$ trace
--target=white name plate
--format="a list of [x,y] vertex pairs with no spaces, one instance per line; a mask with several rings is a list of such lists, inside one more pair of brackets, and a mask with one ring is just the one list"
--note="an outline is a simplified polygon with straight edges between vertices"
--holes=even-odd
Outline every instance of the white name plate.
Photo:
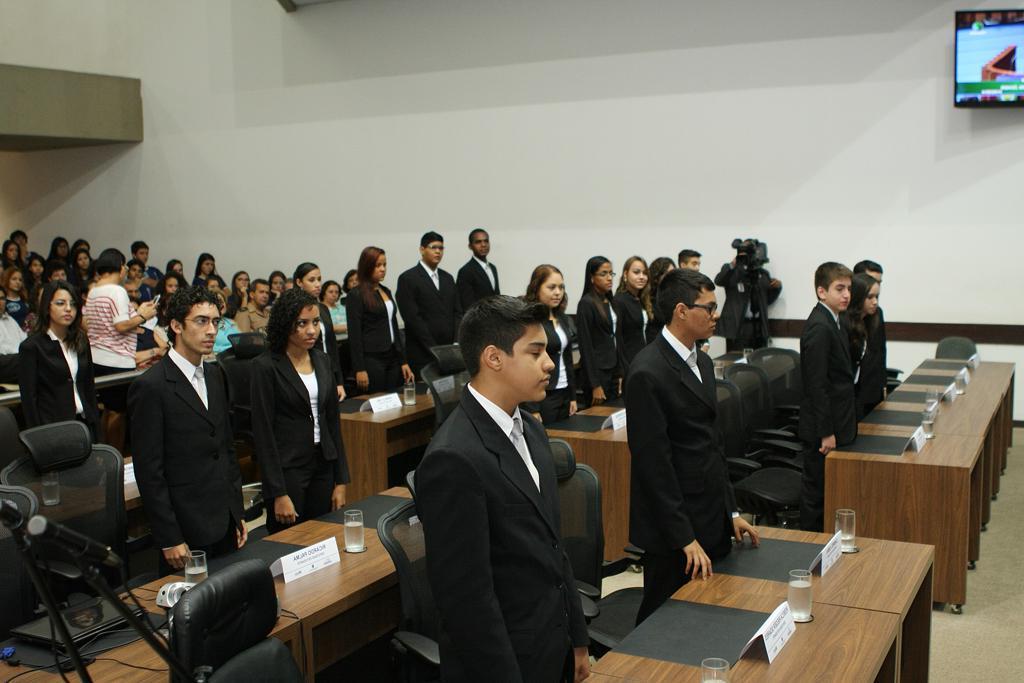
[[963,368],[959,373],[962,377],[964,381],[965,386],[969,384],[971,377],[971,373],[967,368]]
[[968,363],[971,368],[976,370],[980,366],[981,362],[980,356],[977,352],[968,359]]
[[908,440],[905,450],[909,450],[913,452],[921,452],[926,444],[927,440],[922,426],[918,426]]
[[837,531],[814,560],[809,568],[811,570],[820,569],[820,576],[824,576],[842,556],[841,532]]
[[370,412],[377,413],[389,410],[398,409],[403,407],[402,401],[397,393],[391,393],[391,394],[368,398],[360,407],[360,412]]
[[740,653],[741,659],[750,651],[765,653],[770,664],[775,659],[795,631],[795,624],[787,602],[782,602],[774,611],[748,642]]
[[607,429],[618,430],[624,428],[627,423],[626,409],[622,409],[610,415],[606,419],[602,424],[602,429]]
[[957,396],[955,382],[948,385],[945,389],[943,394],[942,399],[951,403],[955,401]]
[[288,583],[300,577],[309,575],[328,566],[340,563],[340,557],[336,539],[332,536],[322,541],[280,558],[270,565],[273,576],[283,575],[284,582]]

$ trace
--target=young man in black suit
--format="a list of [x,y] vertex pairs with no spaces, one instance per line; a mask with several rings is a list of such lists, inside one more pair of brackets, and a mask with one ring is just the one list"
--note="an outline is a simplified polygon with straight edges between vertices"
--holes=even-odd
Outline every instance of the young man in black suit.
[[800,356],[803,397],[801,403],[798,433],[804,445],[803,464],[803,479],[800,509],[801,528],[810,531],[823,531],[825,457],[835,448],[852,442],[856,438],[857,428],[855,402],[854,375],[847,334],[840,329],[839,314],[849,306],[852,273],[845,265],[827,261],[816,268],[814,280],[818,302],[807,319],[800,340]]
[[639,624],[691,578],[710,576],[713,561],[730,553],[732,537],[741,542],[746,533],[756,546],[760,540],[755,529],[738,514],[715,421],[717,406],[713,360],[696,345],[713,334],[717,320],[715,286],[707,276],[690,269],[676,269],[665,275],[659,286],[656,298],[660,317],[667,322],[660,335],[640,351],[632,362],[626,382],[627,435],[632,458],[630,489],[630,541],[646,551],[644,562],[644,594],[637,620]]
[[461,306],[464,311],[481,299],[490,296],[500,294],[497,268],[487,260],[490,248],[489,235],[486,230],[477,227],[469,235],[469,248],[473,254],[470,260],[458,271],[457,284]]
[[520,403],[542,401],[553,365],[545,350],[547,339],[541,323],[549,318],[549,308],[505,295],[482,300],[468,311],[460,329],[459,344],[472,380],[461,395],[460,404],[433,437],[416,475],[416,504],[425,535],[428,576],[441,623],[439,636],[442,680],[449,682],[553,683],[557,681],[581,681],[589,675],[588,636],[572,570],[561,544],[557,483],[547,436],[539,422],[518,408]]
[[247,537],[242,515],[241,475],[233,447],[225,378],[219,368],[201,360],[212,351],[220,316],[216,295],[202,287],[181,287],[168,302],[168,336],[173,346],[166,356],[132,383],[128,397],[135,472],[142,501],[160,556],[161,573],[183,568],[191,550],[205,550],[209,556],[223,555],[243,546]]
[[445,345],[454,343],[462,311],[454,278],[447,272],[438,268],[444,253],[444,238],[436,232],[431,231],[422,235],[420,249],[421,261],[398,277],[396,297],[400,313],[405,323],[406,345],[406,354],[413,373],[419,375],[423,367],[435,359],[429,348],[438,345]]

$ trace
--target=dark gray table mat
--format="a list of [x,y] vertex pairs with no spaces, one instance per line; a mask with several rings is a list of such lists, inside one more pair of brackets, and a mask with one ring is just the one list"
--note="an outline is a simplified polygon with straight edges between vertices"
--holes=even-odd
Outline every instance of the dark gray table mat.
[[918,372],[914,372],[903,382],[907,384],[933,384],[940,385],[944,387],[953,382],[955,378],[951,376],[934,375]]
[[735,664],[743,648],[768,617],[767,613],[674,600],[670,599],[620,642],[615,652],[698,667],[704,658],[719,657]]
[[558,430],[578,432],[595,432],[600,431],[607,416],[593,415],[583,415],[577,414],[570,417],[566,420],[559,421],[545,426],[546,430]]
[[922,403],[922,408],[926,398],[926,391],[913,391],[901,388],[888,395],[887,401],[910,403]]
[[755,548],[748,543],[734,545],[728,556],[712,561],[712,571],[716,573],[783,582],[787,582],[790,569],[809,569],[812,562],[825,545],[811,543],[762,538],[759,547]]
[[348,510],[362,510],[364,519],[364,527],[370,529],[376,529],[379,518],[410,499],[389,495],[377,494],[348,504],[341,508],[316,518],[320,521],[338,524],[344,524],[344,512]]
[[903,436],[889,436],[864,434],[857,437],[853,443],[837,447],[837,450],[882,455],[900,456],[903,452],[909,437]]
[[921,423],[922,414],[918,412],[905,411],[899,410],[883,410],[875,409],[861,421],[865,424],[874,424],[915,427]]
[[967,361],[952,359],[931,359],[925,361],[920,364],[919,368],[928,369],[959,369],[965,367],[968,365]]
[[249,559],[258,559],[268,566],[281,557],[295,552],[303,548],[303,546],[289,543],[281,543],[264,540],[250,540],[243,547],[235,552],[208,560],[208,571],[212,574],[232,564]]

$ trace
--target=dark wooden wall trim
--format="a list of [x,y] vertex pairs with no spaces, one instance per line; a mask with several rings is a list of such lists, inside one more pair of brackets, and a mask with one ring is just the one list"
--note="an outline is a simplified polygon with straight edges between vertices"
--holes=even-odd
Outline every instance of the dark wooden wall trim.
[[[1024,345],[1024,325],[967,324],[961,323],[932,323],[898,322],[886,321],[886,336],[888,341],[923,342],[937,342],[943,338],[953,336],[967,337],[980,344]],[[775,319],[770,321],[771,336],[781,338],[798,338],[802,331],[805,321],[796,319]]]

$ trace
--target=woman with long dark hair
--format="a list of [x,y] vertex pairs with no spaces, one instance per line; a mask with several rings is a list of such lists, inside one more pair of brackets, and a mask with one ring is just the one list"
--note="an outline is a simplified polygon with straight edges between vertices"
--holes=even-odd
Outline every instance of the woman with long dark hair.
[[73,254],[76,250],[80,248],[85,249],[86,253],[91,253],[91,246],[89,242],[83,238],[79,238],[71,245],[70,252]]
[[362,250],[358,263],[359,284],[346,298],[349,342],[357,387],[364,392],[373,393],[393,390],[415,377],[407,364],[400,340],[397,322],[397,307],[392,293],[382,282],[386,275],[387,261],[384,250],[370,245]]
[[211,278],[216,279],[219,283],[221,289],[226,289],[226,284],[221,276],[217,273],[215,259],[212,254],[206,253],[201,253],[197,259],[192,285],[207,288],[207,281]]
[[166,350],[170,348],[167,330],[169,322],[167,312],[171,296],[179,290],[187,286],[187,282],[183,275],[174,270],[168,270],[154,289],[154,301],[157,308],[157,324],[153,332],[158,348]]
[[78,294],[70,283],[63,281],[53,281],[43,286],[33,333],[21,345],[19,351],[19,383],[22,405],[28,427],[75,419],[85,422],[95,439],[99,416],[90,346],[85,332],[82,328]]
[[59,236],[53,238],[47,260],[54,260],[67,261],[70,251],[69,244],[66,238]]
[[232,276],[231,283],[231,290],[226,299],[227,309],[225,316],[231,319],[234,319],[238,311],[248,304],[248,293],[250,281],[249,274],[245,271],[238,271]]
[[[855,381],[855,391],[858,419],[862,418],[884,399],[885,386],[884,382],[885,374],[884,370],[872,372],[870,366],[880,364],[884,355],[884,349],[872,348],[872,343],[878,338],[874,333],[879,323],[877,312],[880,286],[875,278],[865,273],[857,273],[852,277],[849,307],[842,314],[841,322],[848,335],[851,359],[854,367]],[[882,383],[872,382],[871,377],[882,379]]]
[[653,340],[659,334],[665,323],[658,317],[657,291],[661,281],[668,272],[677,268],[676,263],[671,257],[658,257],[651,262],[649,269],[649,281],[648,286],[653,314],[651,318],[646,336],[648,340]]
[[184,276],[183,263],[178,259],[170,259],[167,263],[163,273],[175,272],[179,275]]
[[28,258],[24,269],[25,283],[25,289],[28,293],[31,299],[33,295],[44,282],[43,276],[46,268],[44,259],[39,254],[31,254]]
[[84,247],[78,247],[72,250],[68,266],[68,277],[70,282],[74,285],[82,300],[87,296],[88,291],[88,287],[93,275],[93,262],[88,248]]
[[25,286],[25,279],[22,269],[17,266],[7,266],[0,274],[0,282],[7,294],[6,312],[16,323],[25,330],[25,322],[31,310],[29,294]]
[[548,307],[550,317],[543,324],[547,340],[546,352],[555,365],[549,375],[549,381],[544,400],[536,407],[546,425],[566,419],[577,412],[574,371],[572,353],[572,343],[576,336],[575,328],[566,313],[568,298],[566,294],[563,275],[557,267],[549,264],[541,264],[533,270],[524,298],[529,303],[540,303]]
[[264,499],[268,502],[267,526],[271,534],[305,519],[314,519],[345,504],[345,486],[350,480],[347,461],[340,431],[340,422],[334,376],[330,360],[316,344],[321,327],[320,306],[315,298],[299,287],[285,292],[271,311],[267,329],[269,350],[253,361],[251,396],[255,454],[261,466]]
[[344,378],[341,366],[336,335],[331,320],[330,310],[319,300],[322,287],[322,277],[320,269],[316,264],[309,262],[304,262],[297,267],[293,274],[293,286],[301,289],[316,299],[319,310],[319,333],[316,340],[317,347],[325,352],[331,361],[333,373],[335,377],[338,396],[338,400],[345,399]]
[[0,268],[5,269],[12,267],[16,267],[20,269],[23,265],[20,252],[20,248],[18,244],[12,240],[5,240],[0,251]]
[[646,261],[641,256],[632,256],[625,261],[613,304],[618,317],[617,338],[623,377],[633,359],[649,340],[648,333],[650,322],[653,318],[653,314],[650,293],[648,269]]
[[615,275],[610,261],[602,256],[595,256],[588,259],[583,292],[577,307],[576,323],[577,327],[585,396],[588,405],[599,405],[618,396],[620,387],[621,375],[616,339],[617,315],[612,304],[612,290]]
[[273,305],[274,301],[286,290],[287,278],[283,272],[279,270],[275,270],[270,273],[268,280],[270,287],[270,298],[269,305]]

